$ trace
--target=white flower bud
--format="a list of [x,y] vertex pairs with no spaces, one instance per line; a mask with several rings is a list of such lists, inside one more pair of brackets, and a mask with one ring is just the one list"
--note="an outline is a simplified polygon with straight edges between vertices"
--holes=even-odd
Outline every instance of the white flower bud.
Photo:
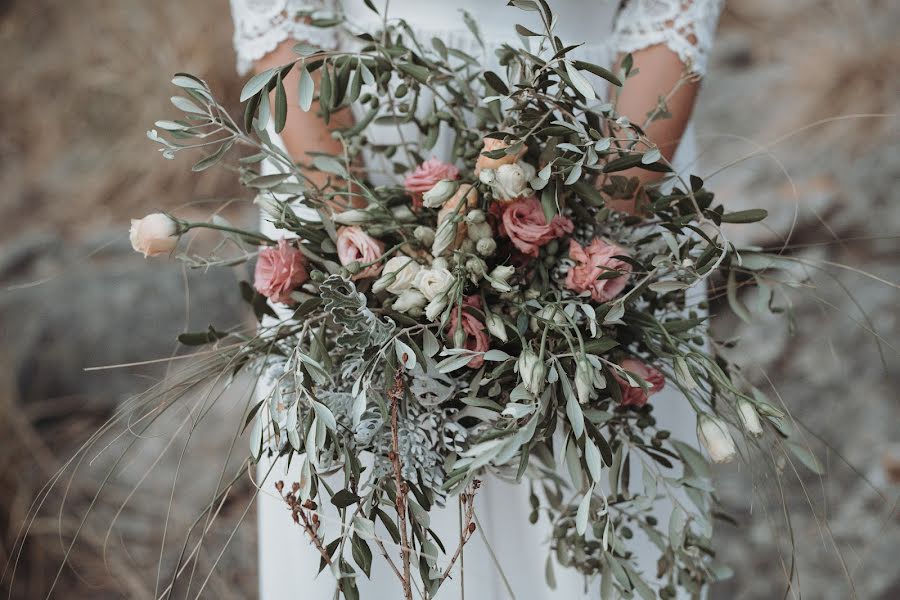
[[441,296],[430,301],[425,309],[425,316],[430,321],[436,321],[447,307],[448,303],[446,296]]
[[582,357],[576,361],[575,385],[578,399],[581,404],[585,404],[589,401],[591,393],[595,386],[594,368],[586,358]]
[[489,256],[493,255],[497,248],[497,242],[491,237],[479,239],[476,243],[476,250],[480,255],[485,256]]
[[509,285],[508,281],[515,271],[514,267],[505,265],[499,265],[492,270],[490,274],[486,276],[492,287],[500,292],[509,292],[513,288]]
[[479,180],[484,184],[489,185],[495,182],[496,177],[496,173],[493,169],[485,168],[480,171],[479,176]]
[[537,355],[531,349],[524,349],[517,362],[517,368],[520,376],[526,389],[536,395],[540,394],[543,389],[546,382],[546,368]]
[[431,227],[423,226],[417,226],[413,233],[414,236],[419,242],[425,246],[430,246],[433,244],[435,237],[435,231]]
[[476,242],[483,239],[492,238],[493,234],[491,227],[487,222],[482,222],[480,223],[472,223],[468,225],[467,232],[468,238]]
[[445,219],[440,223],[436,232],[434,241],[432,245],[432,255],[439,256],[448,250],[453,245],[456,240],[458,229],[458,224],[455,218],[451,217]]
[[431,267],[433,269],[440,269],[449,270],[449,263],[447,259],[442,257],[437,257],[433,259]]
[[457,327],[453,333],[453,344],[454,348],[463,348],[465,344],[466,334],[461,326],[457,326]]
[[745,429],[753,436],[759,436],[763,434],[763,428],[758,414],[754,406],[749,402],[743,399],[738,401],[738,414]]
[[508,337],[505,325],[501,317],[494,313],[487,311],[486,314],[486,325],[489,332],[495,337],[503,342],[508,342]]
[[391,209],[391,212],[395,219],[402,222],[412,222],[416,220],[416,216],[408,206],[404,205],[399,205],[401,206],[396,206]]
[[725,423],[718,419],[705,414],[698,416],[697,431],[698,440],[706,449],[711,459],[717,463],[726,463],[732,461],[736,455],[736,447]]
[[139,220],[131,219],[130,240],[134,250],[141,253],[146,257],[169,254],[176,248],[178,241],[177,233],[178,229],[176,222],[168,216],[162,213],[152,213]]
[[422,267],[408,256],[395,256],[388,260],[384,266],[381,277],[374,282],[372,290],[376,293],[386,290],[393,294],[398,295],[412,286],[416,276]]
[[486,219],[484,212],[480,209],[473,209],[468,212],[466,216],[466,221],[470,224],[476,224],[485,223]]
[[393,307],[397,312],[405,313],[415,309],[420,309],[425,306],[427,301],[424,295],[416,289],[407,289],[400,293],[394,302]]
[[471,257],[466,260],[464,267],[467,272],[475,277],[475,282],[483,276],[486,269],[486,265],[484,261],[476,257]]
[[457,189],[459,184],[454,181],[446,179],[442,179],[435,184],[432,188],[424,193],[422,197],[424,206],[430,208],[440,208],[447,200],[453,196]]
[[343,225],[351,226],[369,223],[372,219],[372,215],[367,210],[357,209],[351,209],[341,212],[335,213],[333,217],[334,222]]

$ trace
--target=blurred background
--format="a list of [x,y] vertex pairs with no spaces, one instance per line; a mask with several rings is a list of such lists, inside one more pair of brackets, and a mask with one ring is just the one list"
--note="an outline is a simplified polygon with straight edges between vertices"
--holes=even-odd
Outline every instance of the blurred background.
[[[236,99],[242,83],[235,73],[227,2],[1,0],[0,5],[0,74],[0,239],[0,564],[19,562],[11,598],[44,598],[76,530],[81,537],[56,585],[56,594],[76,598],[152,598],[170,582],[184,535],[215,489],[247,389],[231,389],[193,434],[189,453],[152,434],[120,465],[111,463],[130,437],[110,438],[67,469],[53,492],[41,497],[42,488],[116,408],[164,377],[166,361],[104,370],[84,369],[172,357],[178,332],[246,319],[235,290],[240,271],[186,272],[175,262],[145,261],[129,249],[127,219],[165,208],[208,216],[207,199],[246,198],[229,171],[190,172],[187,160],[165,161],[144,134],[155,120],[171,116],[169,75],[180,70],[205,77],[220,97]],[[898,291],[855,270],[863,270],[891,282],[900,282],[900,37],[900,4],[894,0],[728,0],[696,119],[703,154],[696,170],[733,209],[762,205],[772,212],[771,227],[742,232],[744,242],[771,247],[785,244],[793,255],[851,265],[854,270],[831,268],[793,298],[792,321],[759,321],[752,329],[727,315],[726,305],[712,302],[716,335],[739,338],[748,375],[808,428],[808,441],[828,470],[828,478],[786,472],[781,489],[753,462],[720,470],[721,501],[739,524],[718,529],[717,553],[736,570],[733,578],[713,591],[712,598],[770,599],[783,596],[789,573],[796,571],[794,597],[900,599],[900,517],[895,509],[900,487],[900,370],[896,347],[900,325]],[[255,538],[251,483],[244,475],[217,506],[219,519],[200,555],[193,590],[211,572],[203,597],[256,598]],[[33,500],[45,500],[23,547],[14,544]],[[245,201],[223,213],[237,224],[251,225],[257,216]],[[795,550],[782,518],[785,505],[791,509]],[[95,503],[93,498],[108,469],[116,473]],[[189,314],[186,292],[203,314]],[[0,585],[5,594],[10,582],[9,566]],[[81,521],[93,501],[92,517]]]

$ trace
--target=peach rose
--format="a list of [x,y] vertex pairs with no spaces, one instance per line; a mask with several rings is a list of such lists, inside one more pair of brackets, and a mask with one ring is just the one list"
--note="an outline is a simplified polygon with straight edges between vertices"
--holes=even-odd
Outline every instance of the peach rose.
[[290,293],[308,279],[305,258],[302,253],[285,239],[280,239],[277,247],[264,249],[259,252],[254,275],[254,287],[259,293],[275,302],[282,303],[291,303]]
[[[451,309],[447,332],[453,337],[460,322],[459,317],[461,312],[461,325],[464,336],[463,348],[478,352],[486,352],[489,348],[489,337],[484,324],[476,317],[462,308],[455,306]],[[480,309],[481,305],[479,296],[469,296],[463,299],[464,305]],[[474,356],[467,364],[470,368],[480,368],[484,362],[482,355]]]
[[178,242],[176,223],[167,215],[160,213],[153,213],[139,220],[131,219],[130,240],[134,250],[141,253],[146,257],[168,254],[174,250]]
[[[577,263],[569,269],[565,282],[566,287],[578,293],[589,291],[593,300],[597,302],[606,302],[620,294],[627,284],[632,268],[630,264],[612,257],[627,254],[621,247],[606,242],[596,237],[587,247],[583,248],[574,240],[570,240],[569,257]],[[599,278],[611,271],[619,271],[621,275],[610,278]]]
[[[337,233],[337,249],[338,257],[342,265],[346,266],[356,262],[363,264],[373,262],[380,258],[384,251],[384,245],[381,241],[374,239],[357,226],[340,227]],[[382,266],[381,262],[364,267],[350,278],[354,280],[373,277],[381,273]]]
[[459,175],[459,170],[451,164],[445,163],[435,158],[432,158],[424,162],[415,168],[413,172],[406,176],[404,180],[404,188],[412,195],[414,207],[418,208],[422,202],[422,195],[443,179],[456,180]]
[[508,237],[516,248],[524,254],[533,257],[538,255],[539,248],[553,240],[573,231],[574,227],[572,220],[557,214],[548,225],[540,203],[535,196],[515,201],[507,205],[502,215],[503,233]]
[[[493,159],[481,154],[477,158],[474,171],[476,176],[480,175],[482,169],[496,169],[503,165],[512,164],[516,163],[525,153],[526,149],[523,144],[522,150],[515,154],[507,154],[500,158]],[[510,145],[501,140],[490,138],[483,139],[483,147],[482,152],[489,152],[506,148]]]
[[660,371],[634,358],[627,358],[618,363],[622,368],[642,378],[649,385],[646,393],[642,387],[634,387],[623,377],[613,370],[613,375],[620,387],[622,394],[622,405],[640,407],[646,404],[650,396],[662,390],[665,384],[664,376]]

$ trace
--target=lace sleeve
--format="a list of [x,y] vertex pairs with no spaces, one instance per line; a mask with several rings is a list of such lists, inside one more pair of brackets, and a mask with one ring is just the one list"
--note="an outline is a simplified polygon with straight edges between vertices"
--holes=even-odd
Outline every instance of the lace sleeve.
[[676,53],[692,72],[698,75],[705,74],[717,23],[724,0],[625,0],[616,20],[614,35],[616,50],[623,52],[632,52],[658,44],[664,44]]
[[250,71],[255,62],[273,50],[286,39],[305,41],[326,48],[333,48],[338,43],[333,29],[317,27],[309,24],[310,10],[313,18],[334,16],[335,11],[334,0],[230,0],[234,25],[233,41],[237,56],[237,70],[242,75]]

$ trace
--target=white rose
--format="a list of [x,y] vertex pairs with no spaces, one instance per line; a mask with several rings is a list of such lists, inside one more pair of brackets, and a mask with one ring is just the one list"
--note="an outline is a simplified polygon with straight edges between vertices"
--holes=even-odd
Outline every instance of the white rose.
[[416,239],[425,246],[430,246],[433,244],[435,237],[435,230],[429,227],[420,225],[415,228],[413,234]]
[[453,274],[445,268],[420,269],[415,277],[414,286],[430,301],[446,293],[455,281]]
[[501,200],[508,201],[532,193],[527,183],[535,176],[535,169],[530,164],[522,162],[516,162],[518,163],[503,165],[497,168],[494,182],[491,185],[495,196]]
[[161,213],[153,213],[139,220],[131,219],[130,240],[135,251],[142,253],[145,257],[162,255],[171,253],[176,247],[178,242],[176,222],[166,215]]
[[698,417],[697,430],[698,439],[705,448],[714,462],[719,463],[724,463],[732,461],[736,454],[736,448],[733,439],[728,430],[727,425],[720,420],[704,414]]
[[413,283],[417,274],[422,267],[411,258],[406,256],[394,256],[385,263],[381,276],[373,285],[373,291],[377,293],[386,290],[393,294],[398,295],[413,286]]
[[438,208],[442,206],[444,202],[454,195],[458,187],[459,183],[446,179],[442,179],[436,183],[433,187],[424,193],[422,197],[424,206],[430,208]]
[[753,436],[759,436],[763,434],[763,428],[758,414],[754,406],[749,402],[745,400],[740,400],[738,404],[738,414],[745,429]]
[[476,249],[479,254],[483,256],[489,256],[493,255],[497,248],[496,241],[492,238],[482,238],[477,241],[476,245]]
[[425,306],[427,301],[424,295],[416,289],[406,289],[400,293],[394,302],[393,307],[397,312],[405,313],[415,309],[420,309]]
[[487,185],[493,184],[496,178],[496,173],[493,169],[483,168],[479,174],[479,180],[483,183]]

